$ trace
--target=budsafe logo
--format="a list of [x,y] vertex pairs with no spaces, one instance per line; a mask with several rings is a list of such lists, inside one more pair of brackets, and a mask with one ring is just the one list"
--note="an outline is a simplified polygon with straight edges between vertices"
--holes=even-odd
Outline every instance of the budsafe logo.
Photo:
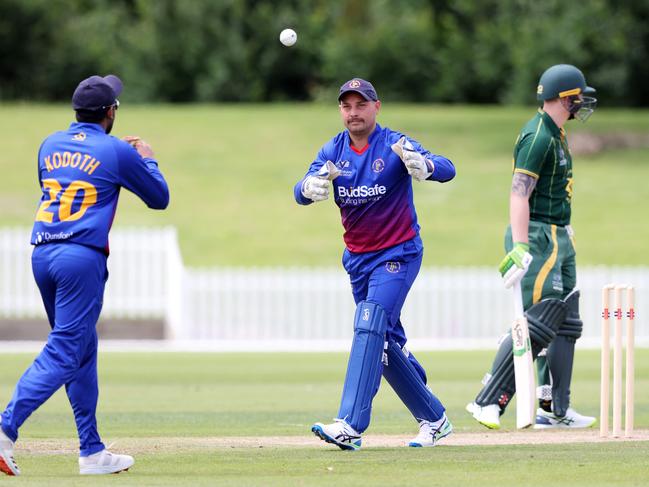
[[369,319],[370,312],[368,308],[364,308],[363,313],[363,318],[362,316],[363,321],[368,321]]
[[375,173],[379,173],[383,171],[385,167],[385,162],[380,158],[375,160],[374,160],[372,164],[372,169]]
[[387,262],[385,265],[386,270],[391,273],[398,273],[400,270],[401,266],[400,262]]
[[356,187],[352,187],[346,188],[342,186],[338,186],[338,196],[341,198],[365,198],[370,197],[381,196],[385,194],[387,190],[385,186],[376,184],[373,186],[368,186],[364,185]]

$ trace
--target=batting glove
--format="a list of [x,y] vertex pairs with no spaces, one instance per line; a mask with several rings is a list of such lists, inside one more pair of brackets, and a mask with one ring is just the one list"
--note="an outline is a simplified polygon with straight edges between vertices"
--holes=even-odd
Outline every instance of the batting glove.
[[532,260],[532,256],[529,252],[529,244],[521,242],[515,242],[512,250],[504,257],[499,266],[499,270],[504,282],[505,288],[509,288],[521,280],[527,271]]
[[416,180],[421,181],[430,177],[434,170],[434,166],[432,162],[415,150],[411,143],[407,140],[405,136],[402,136],[396,143],[391,146],[392,150],[398,155],[404,164],[409,174]]

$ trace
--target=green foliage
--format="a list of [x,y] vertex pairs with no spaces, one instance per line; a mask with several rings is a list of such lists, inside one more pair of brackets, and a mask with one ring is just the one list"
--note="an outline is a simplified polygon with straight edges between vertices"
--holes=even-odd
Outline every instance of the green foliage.
[[[344,81],[357,75],[374,80],[382,97],[389,100],[488,103],[533,103],[536,83],[541,72],[552,64],[568,62],[580,67],[605,104],[649,105],[649,22],[649,3],[642,0],[594,0],[588,3],[526,0],[341,0],[334,2],[323,0],[5,0],[0,3],[0,99],[67,100],[79,80],[91,74],[114,72],[121,76],[129,88],[124,98],[148,102],[309,100],[328,97]],[[290,49],[281,46],[276,36],[288,25],[298,30],[298,44]]]

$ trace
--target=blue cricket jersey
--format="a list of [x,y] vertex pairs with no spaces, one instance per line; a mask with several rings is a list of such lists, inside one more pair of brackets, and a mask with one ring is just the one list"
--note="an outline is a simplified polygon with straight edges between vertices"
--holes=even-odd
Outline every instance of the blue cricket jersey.
[[[304,197],[301,190],[305,177],[316,174],[328,159],[342,172],[332,183],[335,203],[339,206],[344,230],[344,241],[348,250],[355,253],[370,252],[388,248],[411,239],[420,233],[413,201],[412,180],[400,158],[391,150],[391,146],[404,135],[377,124],[368,141],[368,145],[360,151],[352,147],[348,131],[341,132],[322,147],[304,178],[294,186],[295,201],[303,205],[312,204],[311,200]],[[443,156],[432,154],[413,139],[408,138],[417,152],[433,162],[435,171],[428,179],[443,182],[449,181],[456,175],[452,162]]]
[[107,134],[99,123],[71,123],[69,130],[57,132],[45,139],[38,152],[38,175],[43,194],[37,212],[30,242],[35,246],[52,242],[71,242],[99,249],[108,253],[108,235],[115,213],[121,186],[127,189],[142,199],[152,209],[165,209],[170,199],[168,186],[154,159],[141,157],[135,149],[127,143]]

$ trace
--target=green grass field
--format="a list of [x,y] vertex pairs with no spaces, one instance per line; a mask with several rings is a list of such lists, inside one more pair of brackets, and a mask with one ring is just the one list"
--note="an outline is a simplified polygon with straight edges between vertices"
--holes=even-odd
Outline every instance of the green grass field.
[[[100,355],[100,399],[98,421],[105,442],[117,441],[114,450],[134,453],[137,463],[128,473],[100,478],[82,478],[77,475],[74,421],[65,395],[60,391],[25,423],[15,456],[23,472],[16,485],[274,485],[372,485],[481,486],[505,482],[509,485],[631,486],[645,484],[649,465],[649,441],[548,444],[555,432],[534,431],[536,444],[486,446],[472,445],[447,445],[423,450],[404,447],[364,447],[360,452],[344,452],[323,443],[311,444],[310,424],[315,421],[329,421],[336,413],[346,365],[346,354],[270,354],[104,353]],[[462,408],[479,389],[479,381],[492,359],[492,352],[441,352],[417,354],[429,374],[432,389],[442,398],[455,428],[454,438],[477,437],[488,431],[477,425]],[[416,433],[416,425],[389,387],[384,384],[378,394],[368,435],[397,435],[405,442]],[[599,357],[595,351],[578,351],[572,402],[583,414],[599,415]],[[636,350],[636,428],[642,430],[646,439],[649,426],[649,349]],[[16,381],[34,354],[4,354],[0,356],[0,397],[7,401]],[[233,439],[231,444],[217,440],[224,437],[286,437],[305,442],[296,446],[243,446]],[[515,435],[513,407],[504,417],[504,429],[494,435]]]
[[[114,135],[139,134],[152,144],[171,186],[172,202],[167,212],[148,212],[142,203],[124,191],[115,225],[174,225],[179,228],[182,253],[188,265],[338,265],[343,246],[339,214],[332,202],[300,208],[293,200],[292,185],[301,178],[320,146],[342,128],[336,106],[306,104],[147,106],[122,105]],[[533,115],[534,107],[482,107],[386,104],[379,117],[379,122],[415,137],[432,150],[450,157],[456,165],[459,176],[450,184],[417,184],[416,202],[427,253],[423,265],[496,265],[502,257],[502,238],[507,221],[512,145],[521,126]],[[595,156],[575,158],[574,226],[576,230],[580,264],[645,264],[649,227],[641,224],[649,197],[649,149],[608,150]],[[36,152],[41,141],[48,133],[67,127],[74,113],[65,105],[4,104],[0,121],[0,169],[0,225],[31,226],[39,193],[36,178]],[[568,131],[649,133],[649,111],[599,109],[587,123],[570,122]]]

